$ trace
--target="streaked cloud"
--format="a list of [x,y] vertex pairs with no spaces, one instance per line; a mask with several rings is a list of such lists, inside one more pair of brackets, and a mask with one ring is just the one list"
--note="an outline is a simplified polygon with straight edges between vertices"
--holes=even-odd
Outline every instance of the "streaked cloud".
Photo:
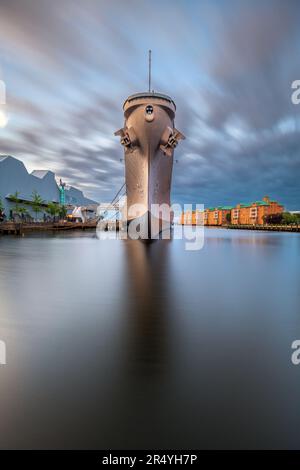
[[257,199],[266,193],[282,201],[289,209],[300,209],[300,149],[299,128],[300,108],[291,103],[291,82],[300,78],[300,4],[296,0],[244,1],[123,0],[59,0],[0,0],[0,78],[7,84],[7,104],[4,110],[10,121],[0,129],[0,153],[9,153],[23,159],[29,169],[49,168],[68,181],[84,190],[88,196],[101,200],[109,200],[121,185],[124,177],[121,148],[113,133],[123,123],[122,104],[127,95],[147,89],[147,49],[153,49],[153,85],[156,90],[170,94],[177,103],[177,126],[188,138],[177,149],[178,164],[174,165],[173,198],[174,202],[197,202],[211,205]]

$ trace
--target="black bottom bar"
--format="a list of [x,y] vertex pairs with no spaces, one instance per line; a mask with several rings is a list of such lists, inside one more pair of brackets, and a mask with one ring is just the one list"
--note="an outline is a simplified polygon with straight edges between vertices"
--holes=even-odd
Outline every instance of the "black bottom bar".
[[126,451],[118,450],[50,450],[14,450],[2,450],[0,453],[0,461],[3,467],[5,463],[10,464],[37,464],[42,468],[43,464],[56,466],[62,464],[73,464],[90,468],[111,465],[120,465],[129,468],[135,468],[142,465],[178,465],[182,466],[191,465],[195,467],[206,464],[213,465],[217,464],[235,466],[242,468],[246,465],[251,465],[264,464],[268,465],[273,464],[284,468],[288,467],[295,468],[300,468],[300,451],[197,451],[175,450]]

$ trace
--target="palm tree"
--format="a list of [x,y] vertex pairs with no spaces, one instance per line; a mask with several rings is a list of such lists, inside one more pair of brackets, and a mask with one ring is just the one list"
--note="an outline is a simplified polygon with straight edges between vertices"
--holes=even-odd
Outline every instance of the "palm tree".
[[25,207],[21,206],[19,206],[18,209],[17,214],[22,217],[28,215],[28,211]]
[[41,206],[42,206],[44,202],[43,200],[36,190],[34,190],[32,194],[32,200],[31,204],[32,208],[35,213],[36,217],[35,218],[37,221],[38,212],[39,214],[42,210]]
[[19,202],[20,204],[19,193],[20,195],[19,191],[14,192],[16,193],[10,195],[9,197],[10,201],[14,202],[15,204],[12,208],[12,213],[15,214],[19,215],[20,207]]
[[61,219],[64,219],[66,217],[67,213],[67,209],[65,205],[60,205],[59,208],[59,215]]
[[20,202],[19,195],[20,194],[19,191],[14,192],[16,193],[10,195],[9,197],[10,201],[14,202],[16,205]]
[[58,204],[54,202],[49,202],[46,209],[46,212],[52,216],[52,220],[54,221],[56,216],[59,214],[60,208]]

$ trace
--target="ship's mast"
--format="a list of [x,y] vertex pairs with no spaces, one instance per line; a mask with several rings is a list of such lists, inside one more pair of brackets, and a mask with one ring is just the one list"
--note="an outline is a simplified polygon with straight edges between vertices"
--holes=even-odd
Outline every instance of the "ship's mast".
[[149,94],[151,91],[151,55],[152,51],[150,49],[149,52],[149,75],[148,73],[149,77]]

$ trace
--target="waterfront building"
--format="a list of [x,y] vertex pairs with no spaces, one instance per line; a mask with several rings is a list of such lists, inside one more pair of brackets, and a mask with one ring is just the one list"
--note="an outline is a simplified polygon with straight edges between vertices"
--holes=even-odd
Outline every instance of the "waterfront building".
[[195,225],[195,211],[189,210],[190,211],[183,212],[181,215],[180,220],[180,224],[183,225]]
[[218,216],[219,214],[218,221],[218,225],[226,225],[230,223],[231,219],[231,212],[233,208],[232,206],[223,206],[218,208]]
[[[58,204],[61,202],[61,193],[60,188],[56,181],[55,175],[52,171],[46,170],[36,170],[29,174],[23,162],[11,156],[5,155],[0,156],[0,198],[4,207],[4,213],[8,219],[11,215],[15,204],[13,195],[18,191],[18,199],[21,205],[25,206],[28,214],[34,217],[35,215],[31,207],[32,197],[34,192],[38,193],[43,201],[39,218],[43,218],[46,211],[47,203],[54,202]],[[65,205],[70,208],[77,206],[89,206],[94,205],[96,209],[97,202],[85,197],[81,190],[71,186],[64,186],[64,197]]]
[[218,212],[217,208],[212,207],[207,209],[207,214],[206,225],[211,226],[218,225]]
[[181,214],[180,220],[180,224],[185,225],[223,225],[228,223],[227,214],[230,218],[230,215],[232,207],[230,206],[222,206],[215,208],[208,208],[203,211],[197,210],[191,211],[187,211]]
[[270,199],[267,195],[260,201],[256,201],[251,203],[245,204],[241,203],[231,210],[231,223],[235,225],[263,225],[265,222],[265,217],[269,215],[279,214],[284,211],[284,207],[276,201]]
[[207,216],[205,218],[205,225],[212,226],[220,226],[228,224],[230,221],[232,207],[230,206],[218,206],[220,207],[206,209]]
[[280,214],[284,211],[284,207],[276,201],[271,199],[266,195],[261,201],[257,201],[250,203],[241,203],[234,207],[232,206],[227,206],[211,207],[204,210],[204,213],[199,211],[187,211],[181,214],[180,223],[188,225],[201,225],[203,224],[209,226],[225,226],[229,224],[240,225],[263,225],[265,222],[265,218],[269,215]]
[[179,223],[182,225],[204,225],[205,221],[205,211],[196,210],[190,211],[183,212],[180,217],[180,219]]

